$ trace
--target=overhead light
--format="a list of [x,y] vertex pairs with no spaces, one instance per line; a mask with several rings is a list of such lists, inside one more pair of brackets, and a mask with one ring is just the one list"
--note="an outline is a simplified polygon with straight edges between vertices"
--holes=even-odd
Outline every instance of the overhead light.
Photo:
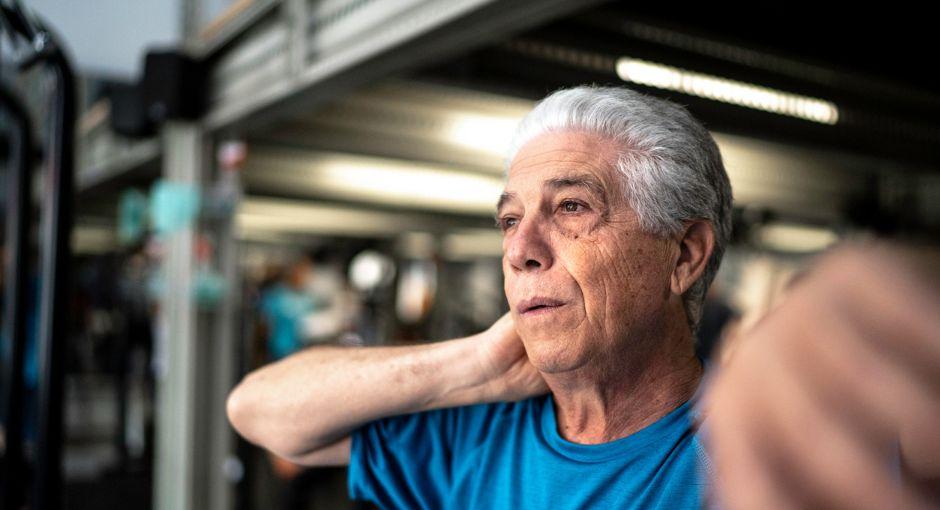
[[401,231],[418,225],[421,219],[414,215],[381,211],[372,211],[350,206],[329,205],[307,201],[261,198],[245,198],[240,204],[237,216],[237,231],[242,237],[252,238],[261,233],[324,235],[338,235],[380,237],[392,236]]
[[285,190],[294,193],[307,193],[319,197],[340,199],[414,209],[430,209],[438,211],[490,216],[503,188],[502,177],[442,165],[350,154],[286,149],[272,150],[257,150],[248,158],[246,180],[251,187],[273,191]]
[[325,187],[339,190],[343,189],[364,199],[410,206],[424,206],[463,212],[491,212],[502,190],[502,179],[492,176],[432,167],[415,163],[369,160],[362,160],[358,158],[339,158],[335,160],[321,162],[319,166],[319,183]]
[[521,119],[516,117],[503,117],[472,114],[457,114],[451,120],[447,135],[448,140],[453,144],[499,155],[505,155],[508,150],[517,125]]
[[[349,237],[401,238],[410,250],[403,250],[402,256],[418,258],[429,257],[438,249],[436,238],[428,233],[451,233],[455,227],[453,219],[426,212],[375,210],[352,204],[346,205],[321,203],[316,201],[247,197],[239,205],[236,220],[236,234],[242,239],[258,239],[263,241],[292,238],[301,239],[307,236],[324,236],[335,235]],[[500,234],[495,228],[490,228],[495,234]]]
[[838,122],[839,114],[837,106],[832,102],[720,77],[689,71],[674,67],[622,56],[616,63],[616,71],[619,77],[625,81],[662,89],[676,91],[708,99],[825,124],[833,125]]
[[762,226],[757,233],[757,239],[761,245],[772,250],[795,253],[810,253],[824,250],[839,240],[839,236],[831,230],[826,228],[786,223],[773,223]]

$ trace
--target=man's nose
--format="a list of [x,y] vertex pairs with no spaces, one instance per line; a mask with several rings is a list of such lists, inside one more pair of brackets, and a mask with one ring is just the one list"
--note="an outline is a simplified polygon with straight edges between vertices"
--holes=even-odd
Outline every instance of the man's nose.
[[523,218],[517,226],[515,231],[505,238],[505,251],[508,262],[515,271],[534,271],[547,270],[553,262],[553,255],[545,227],[538,218]]

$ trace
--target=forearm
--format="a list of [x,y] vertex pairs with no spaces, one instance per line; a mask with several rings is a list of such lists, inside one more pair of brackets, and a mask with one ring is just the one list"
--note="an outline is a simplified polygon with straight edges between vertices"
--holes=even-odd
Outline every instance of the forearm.
[[476,336],[439,343],[410,346],[354,348],[334,347],[311,348],[249,374],[233,391],[228,400],[228,413],[233,426],[247,439],[284,456],[297,457],[331,444],[365,423],[383,417],[480,402],[486,399],[485,383],[479,363],[474,353]]

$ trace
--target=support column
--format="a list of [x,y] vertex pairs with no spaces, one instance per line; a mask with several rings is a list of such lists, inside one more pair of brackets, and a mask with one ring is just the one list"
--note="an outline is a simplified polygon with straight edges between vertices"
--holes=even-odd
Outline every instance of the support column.
[[[195,275],[194,228],[190,226],[169,235],[166,242],[163,269],[164,292],[159,309],[157,342],[161,342],[164,350],[162,366],[157,375],[155,427],[156,444],[154,474],[154,508],[161,510],[188,510],[196,508],[198,487],[196,430],[197,426],[197,313],[192,290]],[[198,186],[202,179],[204,146],[201,129],[194,123],[167,123],[163,129],[163,177],[174,182]]]
[[[220,219],[212,225],[212,234],[215,242],[217,269],[228,284],[225,295],[218,307],[211,315],[209,325],[212,329],[209,339],[211,340],[209,362],[211,380],[207,384],[208,393],[206,409],[208,453],[208,510],[230,510],[234,503],[234,474],[226,471],[227,462],[230,470],[237,469],[238,460],[235,455],[235,439],[233,430],[228,421],[225,407],[227,396],[236,383],[236,361],[238,354],[241,319],[238,311],[241,305],[241,282],[238,263],[238,245],[235,229],[234,212],[232,216]],[[234,204],[233,212],[237,211],[238,204]]]
[[[226,471],[226,463],[234,460],[234,435],[226,417],[225,400],[235,382],[235,360],[238,343],[240,295],[234,217],[214,217],[210,216],[171,234],[166,241],[163,265],[163,294],[159,312],[158,343],[163,347],[157,375],[156,452],[154,472],[154,508],[161,510],[229,510],[233,503],[233,483]],[[211,142],[196,123],[167,123],[163,129],[163,177],[173,183],[193,186],[202,193],[213,165],[209,157]],[[197,226],[202,233],[211,238],[216,249],[215,266],[229,286],[221,302],[200,311],[194,292],[197,276],[196,244]]]

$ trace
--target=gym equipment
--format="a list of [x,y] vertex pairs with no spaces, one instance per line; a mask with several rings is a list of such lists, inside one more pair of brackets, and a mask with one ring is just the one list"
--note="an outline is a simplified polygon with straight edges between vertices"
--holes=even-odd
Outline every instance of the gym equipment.
[[[61,467],[64,354],[68,298],[68,277],[73,197],[76,103],[75,80],[71,65],[52,31],[37,18],[27,13],[17,1],[0,3],[0,28],[15,47],[27,46],[29,50],[17,65],[18,72],[22,72],[40,65],[56,79],[49,122],[44,125],[48,131],[45,159],[48,189],[43,193],[40,274],[40,297],[38,343],[39,348],[38,429],[32,504],[38,510],[61,508],[63,490]],[[4,510],[18,508],[16,501],[22,488],[21,444],[7,444],[7,452],[16,452],[17,458],[4,454],[3,474],[17,472],[12,478],[4,478],[0,500]],[[15,229],[7,233],[21,243],[28,231],[24,216],[17,215]],[[24,146],[17,175],[23,178],[30,168],[29,148]],[[22,267],[24,242],[17,246],[18,256],[15,278],[26,278]],[[9,358],[12,374],[22,373],[22,356]],[[20,215],[28,213],[28,201],[15,202]],[[6,410],[16,420],[22,419],[21,408]],[[18,335],[10,344],[22,347],[23,335]],[[18,123],[16,131],[26,134],[23,123]],[[4,96],[4,106],[15,104],[15,100],[8,102]],[[28,179],[17,185],[28,187]],[[24,141],[28,141],[28,135],[20,134]],[[16,189],[18,199],[23,189]],[[16,304],[23,307],[25,301]]]

